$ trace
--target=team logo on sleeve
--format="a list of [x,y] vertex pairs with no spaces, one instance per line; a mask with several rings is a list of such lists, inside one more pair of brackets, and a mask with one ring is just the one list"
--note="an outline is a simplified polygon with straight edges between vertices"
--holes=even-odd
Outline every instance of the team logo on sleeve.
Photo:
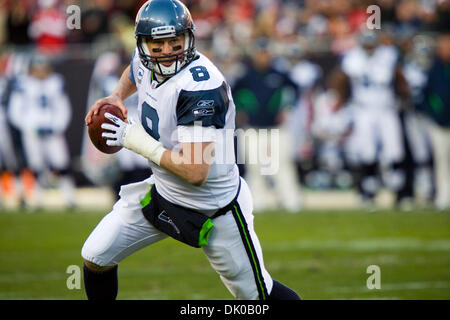
[[140,66],[137,73],[137,79],[138,83],[141,83],[142,79],[143,79],[144,71]]
[[192,111],[194,115],[194,116],[198,117],[199,116],[210,116],[214,114],[215,113],[214,104],[214,100],[200,100],[197,104],[196,109],[195,107]]

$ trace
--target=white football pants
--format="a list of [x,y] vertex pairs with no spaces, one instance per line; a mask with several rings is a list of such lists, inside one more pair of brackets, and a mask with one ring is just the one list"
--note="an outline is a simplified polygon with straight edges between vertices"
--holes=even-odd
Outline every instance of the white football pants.
[[432,145],[435,167],[436,195],[435,204],[439,209],[446,210],[450,208],[450,128],[446,127],[442,127],[432,122],[429,125],[429,131]]
[[373,108],[355,107],[354,112],[354,128],[351,136],[352,150],[356,155],[359,163],[366,164],[370,164],[376,162],[379,151],[379,159],[380,163],[383,167],[388,166],[403,159],[404,155],[404,149],[400,122],[399,117],[395,110],[390,108]]
[[[241,178],[241,187],[237,201],[240,208],[213,219],[214,227],[211,232],[208,245],[202,248],[211,265],[219,275],[222,281],[234,297],[238,299],[262,299],[267,298],[272,289],[273,281],[264,266],[262,252],[259,241],[253,227],[253,206],[250,191],[245,181]],[[114,266],[133,253],[141,249],[166,238],[168,236],[155,228],[145,219],[142,213],[140,201],[147,194],[155,180],[151,177],[143,181],[122,186],[120,193],[120,198],[115,204],[111,212],[105,216],[92,232],[86,241],[81,252],[83,258],[100,266]]]
[[[245,162],[246,173],[245,176],[252,192],[255,207],[255,211],[282,209],[292,212],[298,212],[302,207],[301,190],[298,176],[292,154],[292,138],[288,128],[282,126],[272,129],[248,129],[238,133],[238,162],[242,157]],[[273,192],[268,181],[268,177],[272,178],[273,186]]]
[[2,106],[0,106],[0,169],[5,170],[13,170],[17,169],[17,162],[14,148],[13,143],[4,112]]
[[32,131],[28,132],[24,130],[23,135],[23,144],[28,165],[34,172],[41,172],[50,166],[55,170],[64,170],[68,168],[70,159],[68,149],[65,138],[62,134],[53,134],[42,137]]

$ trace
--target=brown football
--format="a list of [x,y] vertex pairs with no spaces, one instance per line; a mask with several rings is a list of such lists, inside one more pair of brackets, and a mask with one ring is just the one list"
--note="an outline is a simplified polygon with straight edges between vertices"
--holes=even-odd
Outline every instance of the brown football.
[[106,143],[106,139],[102,137],[102,133],[107,130],[101,128],[102,123],[113,123],[103,115],[107,112],[112,114],[123,120],[125,120],[124,116],[119,108],[113,105],[106,104],[102,106],[99,110],[98,114],[92,116],[92,120],[88,127],[88,133],[92,143],[98,150],[104,153],[108,154],[112,154],[118,152],[123,147],[119,146],[108,146]]

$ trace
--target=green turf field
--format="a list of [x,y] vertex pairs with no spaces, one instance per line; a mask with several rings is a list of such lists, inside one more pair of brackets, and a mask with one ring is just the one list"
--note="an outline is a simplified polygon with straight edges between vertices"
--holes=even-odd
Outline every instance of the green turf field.
[[[420,212],[405,212],[383,211],[372,213],[353,211],[307,211],[297,214],[268,212],[255,215],[255,226],[263,248],[266,267],[274,278],[292,287],[305,299],[450,299],[450,213],[426,211]],[[1,212],[0,217],[0,299],[85,299],[83,288],[68,290],[66,283],[69,276],[66,272],[69,265],[81,266],[80,251],[84,241],[104,213],[82,211],[64,214],[55,211],[35,213]],[[232,299],[201,251],[179,243],[170,238],[133,254],[119,265],[119,299]],[[381,273],[381,289],[369,290],[366,285],[367,278],[371,275],[366,272],[369,265],[379,265]]]

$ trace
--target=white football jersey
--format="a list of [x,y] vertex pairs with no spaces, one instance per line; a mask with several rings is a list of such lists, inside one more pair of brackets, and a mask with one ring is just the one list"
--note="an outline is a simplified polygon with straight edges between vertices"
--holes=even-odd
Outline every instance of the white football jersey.
[[234,155],[235,106],[231,95],[231,91],[223,75],[210,60],[199,52],[191,62],[175,75],[160,83],[156,81],[152,72],[142,65],[136,48],[132,61],[129,78],[137,86],[139,99],[138,106],[139,119],[145,129],[152,137],[161,142],[166,149],[180,150],[180,143],[187,142],[214,142],[214,158],[207,181],[201,186],[192,185],[150,161],[150,165],[155,178],[155,184],[159,193],[166,199],[173,203],[200,211],[214,210],[225,206],[233,199],[237,192],[239,181],[239,174]]
[[389,46],[380,46],[369,56],[364,49],[360,47],[356,47],[347,52],[342,59],[342,69],[350,79],[351,83],[352,95],[353,101],[356,106],[365,107],[393,107],[395,102],[395,98],[393,82],[394,74],[398,58],[398,54],[394,48]]
[[35,131],[41,129],[50,129],[56,133],[61,133],[65,131],[70,123],[71,115],[71,108],[70,101],[64,90],[64,80],[61,75],[55,73],[42,80],[30,76],[26,74],[17,76],[15,81],[13,90],[11,94],[8,112],[9,119],[14,126],[23,131]]

